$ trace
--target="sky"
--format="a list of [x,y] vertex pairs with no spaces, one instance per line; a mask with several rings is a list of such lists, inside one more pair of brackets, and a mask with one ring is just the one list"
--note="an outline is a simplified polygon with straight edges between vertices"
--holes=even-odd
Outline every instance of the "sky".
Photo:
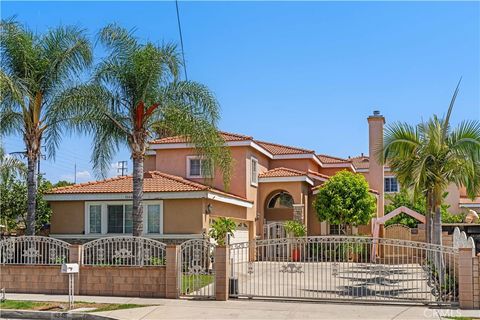
[[[221,105],[220,130],[249,135],[261,140],[316,150],[320,153],[346,157],[368,152],[368,129],[366,117],[378,109],[386,118],[387,124],[400,121],[415,124],[435,114],[444,115],[457,82],[462,77],[461,87],[452,118],[454,125],[465,119],[480,119],[480,2],[186,2],[179,3],[188,78],[206,84],[215,94]],[[84,27],[93,41],[98,30],[107,23],[116,22],[129,29],[134,28],[139,39],[143,41],[180,43],[174,2],[23,2],[1,1],[1,18],[14,17],[36,32],[41,33],[60,24]],[[90,165],[91,137],[65,135],[55,159],[42,160],[41,171],[50,181],[65,180],[73,181],[76,163],[77,182],[97,179]],[[20,136],[7,136],[2,141],[8,152],[25,150]],[[116,174],[116,161],[128,160],[128,172],[133,168],[128,151],[123,148],[112,160],[111,176]],[[103,50],[97,47],[95,51],[97,62],[102,58]]]

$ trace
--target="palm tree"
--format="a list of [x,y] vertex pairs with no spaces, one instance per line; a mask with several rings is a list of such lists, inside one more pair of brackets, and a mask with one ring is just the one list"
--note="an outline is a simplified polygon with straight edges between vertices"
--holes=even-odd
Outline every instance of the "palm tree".
[[94,142],[92,158],[94,171],[104,176],[111,165],[112,157],[122,144],[129,149],[133,163],[133,198],[132,215],[134,236],[141,236],[143,232],[143,209],[142,205],[144,169],[143,164],[149,140],[159,135],[182,135],[196,147],[197,151],[211,161],[205,161],[205,166],[210,163],[223,173],[224,181],[228,184],[231,165],[231,156],[215,128],[219,117],[219,105],[212,93],[203,85],[190,81],[179,81],[179,73],[182,67],[176,47],[170,44],[156,45],[149,42],[142,44],[134,37],[134,33],[112,23],[99,31],[99,41],[107,48],[107,57],[97,66],[91,84],[74,87],[66,97],[64,103],[80,110],[86,107],[90,109],[90,115],[78,124],[92,133]]
[[36,174],[37,162],[40,155],[42,141],[46,146],[48,155],[54,157],[56,148],[60,140],[61,133],[68,121],[62,106],[57,103],[60,97],[82,71],[92,63],[92,52],[90,43],[86,37],[84,30],[70,26],[54,28],[42,35],[36,34],[12,20],[2,20],[0,24],[1,67],[0,76],[0,134],[22,134],[25,145],[27,162],[28,203],[26,234],[32,236],[35,232],[35,218],[37,183]]
[[[387,127],[382,153],[382,160],[388,163],[402,186],[413,189],[415,194],[425,196],[427,205],[427,224],[428,242],[441,245],[441,207],[443,196],[449,184],[453,183],[459,187],[465,186],[469,197],[474,198],[480,191],[480,122],[476,120],[466,120],[460,123],[458,127],[451,129],[450,118],[459,89],[459,82],[451,100],[446,116],[441,118],[435,115],[427,121],[414,126],[404,123],[395,123]],[[431,217],[433,217],[433,230],[429,231],[432,227]]]

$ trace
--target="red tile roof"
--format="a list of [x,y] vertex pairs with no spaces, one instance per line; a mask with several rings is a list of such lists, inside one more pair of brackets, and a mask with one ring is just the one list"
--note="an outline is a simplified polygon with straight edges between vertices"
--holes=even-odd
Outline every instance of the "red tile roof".
[[280,167],[279,168],[275,168],[265,172],[259,174],[259,178],[280,177],[289,177],[302,176],[306,176],[306,173],[304,172],[288,168]]
[[283,145],[267,142],[255,140],[256,143],[261,146],[273,155],[299,154],[305,154],[307,153],[314,154],[313,150],[304,149],[290,146]]
[[369,156],[360,155],[362,156],[353,157],[350,159],[354,166],[358,169],[368,169],[369,167]]
[[323,163],[332,164],[347,163],[351,163],[352,161],[348,159],[341,158],[328,155],[321,154],[317,154],[317,156],[320,160]]
[[[157,171],[147,171],[144,176],[144,192],[179,192],[202,191],[211,191],[217,193],[226,195],[246,201],[249,201],[242,197],[216,189],[206,185],[199,183],[177,176],[172,175]],[[132,176],[123,176],[103,180],[90,182],[52,189],[49,193],[52,194],[81,194],[104,193],[131,193],[133,190],[133,181]]]
[[[181,143],[187,143],[186,137],[182,136],[171,136],[173,137],[168,137],[151,141],[150,144],[162,144]],[[225,132],[220,132],[220,136],[227,142],[232,141],[240,141],[251,140],[254,139],[250,136],[243,135]]]

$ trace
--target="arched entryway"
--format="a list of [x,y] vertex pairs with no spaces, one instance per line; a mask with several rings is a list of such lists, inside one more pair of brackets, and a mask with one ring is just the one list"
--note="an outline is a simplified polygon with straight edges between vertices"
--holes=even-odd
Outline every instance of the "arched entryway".
[[294,209],[294,200],[291,194],[284,190],[277,190],[270,193],[265,202],[264,206],[264,217],[267,223],[272,222],[284,221],[293,219]]

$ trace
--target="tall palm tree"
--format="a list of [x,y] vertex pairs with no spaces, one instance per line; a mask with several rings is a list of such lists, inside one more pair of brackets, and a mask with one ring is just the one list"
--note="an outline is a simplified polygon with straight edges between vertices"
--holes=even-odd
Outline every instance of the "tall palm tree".
[[171,135],[182,135],[197,148],[197,151],[211,161],[205,161],[205,166],[211,162],[223,174],[225,182],[228,183],[231,166],[231,157],[216,129],[216,124],[219,118],[219,104],[207,87],[196,82],[179,80],[179,73],[182,67],[176,47],[170,44],[158,45],[149,42],[140,43],[131,32],[112,23],[99,31],[99,41],[107,49],[107,57],[97,65],[91,84],[74,87],[63,103],[80,109],[87,107],[91,112],[79,125],[91,131],[94,141],[92,159],[94,170],[104,176],[111,165],[112,157],[121,145],[126,145],[130,152],[133,163],[133,198],[132,215],[134,236],[141,236],[143,232],[143,209],[142,205],[144,169],[143,164],[149,140],[161,133]]
[[92,63],[92,54],[91,45],[86,36],[84,30],[70,26],[63,26],[55,28],[43,34],[36,34],[13,20],[1,20],[0,27],[1,67],[0,76],[0,134],[21,134],[25,144],[25,152],[27,159],[28,208],[27,213],[27,235],[33,235],[35,231],[35,216],[37,183],[36,172],[37,164],[41,151],[42,141],[46,146],[48,155],[54,157],[56,148],[60,140],[61,133],[68,121],[64,116],[63,106],[57,103],[61,96],[77,78],[83,70]]
[[[433,217],[433,229],[430,233],[428,241],[441,246],[441,207],[443,196],[449,184],[454,183],[459,187],[465,186],[469,197],[473,198],[480,193],[480,122],[476,120],[466,120],[460,123],[458,127],[451,129],[450,118],[459,89],[460,81],[455,90],[445,117],[439,117],[435,115],[427,121],[414,126],[404,123],[395,123],[387,127],[385,134],[382,159],[389,164],[402,186],[413,189],[415,194],[425,196],[427,205],[427,217]],[[432,227],[427,226],[427,230]]]

